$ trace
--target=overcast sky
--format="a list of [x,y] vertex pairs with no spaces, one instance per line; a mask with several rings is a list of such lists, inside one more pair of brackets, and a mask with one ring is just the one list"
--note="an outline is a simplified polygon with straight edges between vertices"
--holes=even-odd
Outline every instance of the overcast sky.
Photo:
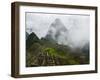
[[75,46],[79,45],[79,44],[83,45],[88,42],[89,42],[89,35],[90,31],[89,33],[90,23],[90,19],[89,15],[85,16],[87,15],[71,15],[65,14],[67,15],[52,14],[35,13],[26,13],[26,31],[29,33],[34,32],[39,38],[44,37],[47,33],[50,26],[55,20],[57,18],[58,18],[62,21],[66,28],[67,30],[68,28],[69,33],[68,37],[69,43],[74,45]]

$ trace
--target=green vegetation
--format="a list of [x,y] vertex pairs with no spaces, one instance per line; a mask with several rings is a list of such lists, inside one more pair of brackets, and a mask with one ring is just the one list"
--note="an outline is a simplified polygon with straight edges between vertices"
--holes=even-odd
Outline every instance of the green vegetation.
[[42,66],[50,66],[65,65],[74,65],[85,64],[89,64],[89,53],[88,51],[90,50],[83,50],[83,51],[79,49],[73,52],[71,51],[70,47],[62,45],[57,44],[57,43],[52,40],[49,40],[45,38],[42,38],[41,40],[33,33],[31,33],[28,37],[26,41],[26,65],[27,67]]

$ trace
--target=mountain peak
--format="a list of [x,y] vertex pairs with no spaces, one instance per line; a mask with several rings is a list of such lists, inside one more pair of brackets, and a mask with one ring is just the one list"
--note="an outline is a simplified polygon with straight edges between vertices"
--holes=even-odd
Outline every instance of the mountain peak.
[[39,39],[33,31],[28,37],[26,41],[26,46],[27,44],[26,48],[28,49],[33,43],[39,42]]
[[61,20],[62,19],[56,18],[54,22],[49,26],[51,27],[55,27],[53,28],[60,29],[67,30],[65,26]]
[[[45,38],[47,39],[51,39],[51,40],[55,41],[60,44],[64,44],[65,40],[66,42],[67,36],[68,31],[66,27],[61,20],[62,19],[56,18],[54,22],[52,23],[51,24],[49,28],[48,32]],[[62,39],[62,40],[61,41],[61,39]]]

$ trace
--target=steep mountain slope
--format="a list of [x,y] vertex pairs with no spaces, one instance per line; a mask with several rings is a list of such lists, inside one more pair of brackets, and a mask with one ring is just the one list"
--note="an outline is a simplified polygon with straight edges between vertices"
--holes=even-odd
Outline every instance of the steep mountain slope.
[[26,41],[28,37],[29,36],[28,32],[26,32]]
[[55,41],[60,44],[67,44],[66,40],[67,42],[67,37],[68,31],[66,27],[64,25],[62,21],[58,18],[56,19],[55,20],[50,26],[47,34],[45,37],[47,39],[53,41],[51,40]]
[[30,48],[30,46],[34,43],[39,42],[39,39],[33,31],[28,37],[26,41],[26,49]]

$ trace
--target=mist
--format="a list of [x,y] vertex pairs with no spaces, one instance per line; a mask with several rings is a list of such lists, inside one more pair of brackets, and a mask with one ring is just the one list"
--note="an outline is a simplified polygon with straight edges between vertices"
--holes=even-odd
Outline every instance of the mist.
[[[51,25],[57,18],[60,19],[64,26],[67,30],[67,33],[62,30],[60,31],[62,31],[60,35],[59,34],[58,42],[59,44],[63,44],[68,45],[71,47],[79,47],[83,46],[87,43],[88,43],[90,38],[89,37],[90,33],[89,35],[90,31],[89,32],[90,27],[90,16],[88,15],[66,15],[68,14],[64,15],[54,14],[50,14],[34,13],[26,13],[26,31],[30,34],[32,32],[34,32],[41,40],[41,38],[46,36],[47,35]],[[56,29],[54,27],[53,32],[54,33],[56,33]],[[56,34],[52,35],[53,36]]]

